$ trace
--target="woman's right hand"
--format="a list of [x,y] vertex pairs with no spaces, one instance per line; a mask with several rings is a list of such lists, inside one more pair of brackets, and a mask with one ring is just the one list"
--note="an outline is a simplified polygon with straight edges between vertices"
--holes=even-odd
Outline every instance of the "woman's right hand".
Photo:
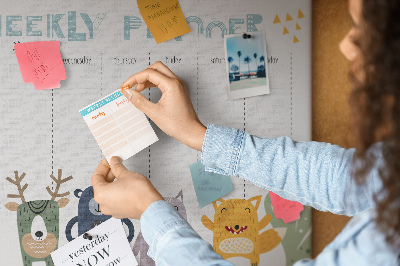
[[[125,97],[129,99],[134,106],[143,112],[162,130],[167,134],[188,146],[201,152],[206,131],[206,127],[199,120],[192,104],[186,84],[166,66],[160,62],[156,62],[145,70],[135,74],[130,77],[122,84],[121,89]],[[149,87],[156,87],[160,89],[162,93],[162,97],[157,103],[153,103],[143,96],[140,92]],[[135,89],[129,89],[135,86]]]

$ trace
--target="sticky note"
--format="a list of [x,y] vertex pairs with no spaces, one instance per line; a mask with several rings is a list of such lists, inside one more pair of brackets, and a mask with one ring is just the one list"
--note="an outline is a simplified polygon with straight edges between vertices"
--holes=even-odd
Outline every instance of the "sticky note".
[[293,201],[290,201],[283,198],[270,191],[271,192],[269,192],[273,209],[276,218],[280,218],[281,219],[286,223],[292,222],[298,220],[300,217],[300,213],[304,210],[304,206],[301,203]]
[[231,176],[227,176],[210,172],[205,171],[205,167],[200,161],[190,165],[190,170],[196,194],[200,207],[201,208],[224,196],[229,193],[233,190],[232,183],[230,177]]
[[137,0],[138,6],[143,19],[155,39],[157,44],[185,34],[191,31],[182,12],[180,5],[178,0]]
[[17,43],[15,44],[14,48],[24,82],[27,83],[33,83],[36,90],[60,88],[60,80],[64,80],[67,78],[65,70],[60,51],[60,42],[56,41],[37,41],[39,42]]
[[112,156],[118,156],[123,160],[127,159],[155,142],[159,140],[144,113],[139,110],[118,90],[87,106],[79,111],[92,133],[108,162]]
[[83,238],[83,234],[77,238],[51,253],[52,259],[55,266],[65,266],[88,265],[104,266],[109,265],[133,266],[138,264],[129,244],[123,227],[120,219],[111,218],[97,226],[87,232],[92,238],[91,240]]

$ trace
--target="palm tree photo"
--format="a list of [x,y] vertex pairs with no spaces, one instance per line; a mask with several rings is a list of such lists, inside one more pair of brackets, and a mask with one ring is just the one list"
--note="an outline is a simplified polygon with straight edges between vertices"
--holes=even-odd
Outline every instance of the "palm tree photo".
[[260,63],[264,62],[264,70],[266,70],[265,65],[265,60],[264,56],[262,56],[259,58],[260,62]]
[[228,57],[229,69],[231,69],[231,62],[235,61],[234,60],[231,56]]
[[257,58],[257,53],[253,53],[255,54],[253,55],[255,59],[255,61],[256,67],[255,69],[256,73],[258,69]]
[[248,77],[250,77],[250,72],[249,65],[251,61],[251,58],[248,56],[247,55],[244,59],[244,61],[248,66]]
[[239,80],[240,78],[240,70],[241,72],[240,67],[240,58],[242,54],[241,51],[238,51],[237,54],[239,58]]

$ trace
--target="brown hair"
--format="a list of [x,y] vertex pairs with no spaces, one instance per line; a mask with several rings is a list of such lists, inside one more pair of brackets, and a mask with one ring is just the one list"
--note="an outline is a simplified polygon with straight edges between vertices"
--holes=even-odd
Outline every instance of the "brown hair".
[[[354,130],[357,143],[357,150],[355,159],[358,163],[354,172],[355,179],[361,184],[376,163],[377,156],[367,151],[377,141],[382,142],[382,151],[381,155],[384,162],[383,166],[379,168],[379,174],[382,181],[382,188],[374,197],[377,212],[376,221],[380,230],[386,237],[386,242],[396,250],[400,250],[400,19],[400,0],[363,0],[361,35],[354,41],[362,53],[362,62],[359,66],[354,65],[350,75],[354,88],[350,101],[352,108],[354,120]],[[360,69],[363,74],[361,79],[359,76]]]

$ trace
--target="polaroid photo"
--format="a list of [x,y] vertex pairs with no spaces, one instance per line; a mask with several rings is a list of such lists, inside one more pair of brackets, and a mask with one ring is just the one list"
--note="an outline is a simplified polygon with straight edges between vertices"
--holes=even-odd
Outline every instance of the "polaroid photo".
[[270,93],[267,62],[266,37],[266,33],[262,31],[255,32],[252,32],[228,35],[224,36],[226,66],[228,82],[228,97],[230,100],[268,94]]

